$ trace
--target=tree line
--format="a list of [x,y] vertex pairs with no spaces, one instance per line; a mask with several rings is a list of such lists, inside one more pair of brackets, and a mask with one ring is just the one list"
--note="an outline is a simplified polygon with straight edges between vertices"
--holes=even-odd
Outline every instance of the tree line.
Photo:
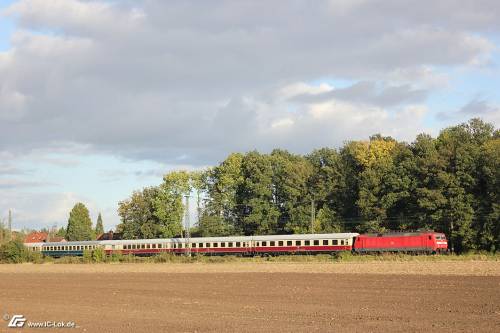
[[320,148],[306,155],[293,154],[285,150],[277,149],[268,154],[253,151],[246,153],[232,153],[217,166],[201,171],[174,171],[165,175],[161,184],[133,192],[129,199],[119,202],[118,209],[121,221],[116,230],[126,238],[178,237],[183,234],[184,196],[195,197],[198,220],[191,233],[198,236],[253,235],[323,232],[382,232],[390,230],[432,229],[446,233],[454,250],[458,252],[474,249],[494,251],[500,247],[500,132],[494,126],[479,119],[472,119],[465,123],[442,130],[437,138],[422,133],[411,143],[400,142],[390,137],[374,135],[366,141],[349,141],[339,148]]

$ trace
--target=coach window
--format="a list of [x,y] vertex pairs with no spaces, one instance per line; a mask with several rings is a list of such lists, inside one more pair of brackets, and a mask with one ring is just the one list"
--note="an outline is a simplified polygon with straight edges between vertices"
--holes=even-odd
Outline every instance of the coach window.
[[302,245],[300,240],[299,240],[295,242],[296,247],[297,246],[301,246]]
[[293,242],[291,241],[287,241],[287,246],[292,246],[293,244]]
[[323,240],[323,245],[328,245],[328,240]]
[[332,245],[338,245],[338,240],[332,240]]
[[344,245],[344,240],[341,240],[341,245]]
[[226,243],[225,242],[221,242],[220,245],[220,247],[225,247],[226,245]]
[[213,247],[216,248],[218,247],[218,243],[213,243]]
[[197,243],[193,243],[191,244],[192,248],[196,248],[197,247]]
[[267,242],[265,241],[263,241],[262,244],[263,247],[267,246]]
[[269,246],[274,247],[275,245],[275,241],[270,241],[270,242]]
[[203,243],[199,243],[198,246],[199,248],[203,248]]
[[259,247],[260,246],[260,242],[256,242],[256,246]]
[[206,243],[206,248],[210,248],[210,243]]
[[236,247],[241,247],[241,242],[236,242]]
[[314,240],[314,243],[312,243],[316,246],[320,245],[319,244],[319,240]]
[[283,246],[283,241],[278,241],[278,246]]
[[309,246],[310,245],[310,241],[309,240],[305,240],[304,243],[305,246]]
[[228,242],[228,247],[232,248],[233,246],[233,242]]

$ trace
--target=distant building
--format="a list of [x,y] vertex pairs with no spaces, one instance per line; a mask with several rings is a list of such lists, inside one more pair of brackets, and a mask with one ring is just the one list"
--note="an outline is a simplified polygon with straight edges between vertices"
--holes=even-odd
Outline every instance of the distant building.
[[63,237],[57,236],[54,236],[50,237],[49,241],[52,242],[67,242],[67,240]]
[[66,242],[66,241],[63,237],[55,236],[49,237],[48,233],[44,232],[32,232],[25,237],[24,243],[30,243],[51,242]]
[[48,233],[44,232],[32,232],[25,237],[24,243],[35,243],[46,242],[48,235]]
[[121,240],[122,238],[122,233],[114,233],[111,229],[109,232],[101,234],[97,237],[97,240],[101,241],[102,240]]

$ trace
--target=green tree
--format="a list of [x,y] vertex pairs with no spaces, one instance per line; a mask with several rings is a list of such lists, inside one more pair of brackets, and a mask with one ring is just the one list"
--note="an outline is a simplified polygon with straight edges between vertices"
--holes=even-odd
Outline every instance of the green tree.
[[88,210],[83,203],[77,203],[73,208],[70,213],[66,234],[66,239],[69,241],[79,241],[90,240],[94,238],[94,233],[92,227],[92,223],[89,214]]
[[159,237],[161,233],[160,230],[161,222],[155,213],[155,201],[160,191],[158,187],[148,187],[140,191],[134,191],[130,198],[119,202],[118,207],[118,213],[121,219],[121,223],[117,227],[117,231],[123,233],[123,238],[128,239],[153,238]]
[[95,233],[96,237],[104,233],[104,228],[101,213],[99,212],[97,220],[95,229]]
[[66,229],[64,227],[60,227],[62,228],[59,228],[55,234],[56,236],[65,238],[66,236]]
[[311,202],[312,196],[309,190],[308,183],[313,171],[313,167],[309,160],[301,156],[292,154],[283,150],[274,150],[271,155],[264,157],[270,160],[272,174],[271,179],[272,199],[272,203],[279,214],[278,224],[267,232],[272,233],[300,233],[309,232],[310,228],[310,222]]
[[158,193],[153,202],[155,216],[158,218],[160,223],[157,229],[160,237],[172,237],[181,235],[183,229],[182,222],[185,208],[183,202],[185,196],[191,194],[191,179],[190,174],[186,171],[174,171],[167,174],[163,177],[163,183],[160,185]]
[[263,234],[272,234],[276,232],[278,225],[279,212],[274,204],[273,191],[273,173],[271,159],[267,156],[254,151],[245,155],[242,161],[241,168],[241,173],[243,180],[236,193],[236,202],[238,213],[236,228],[246,235]]
[[[206,171],[203,179],[205,184],[207,198],[205,199],[204,216],[215,216],[209,221],[219,221],[218,223],[226,225],[216,228],[207,227],[207,231],[203,234],[214,236],[219,236],[219,234],[212,234],[217,230],[232,230],[239,235],[242,231],[236,228],[238,224],[237,221],[239,214],[239,207],[237,203],[237,193],[242,187],[244,179],[242,173],[242,167],[243,155],[238,153],[232,153],[224,161],[217,166]],[[206,219],[201,219],[199,228],[204,230],[205,226],[203,224]]]
[[21,263],[27,261],[29,258],[29,251],[24,245],[21,240],[12,240],[0,245],[0,261],[12,263]]

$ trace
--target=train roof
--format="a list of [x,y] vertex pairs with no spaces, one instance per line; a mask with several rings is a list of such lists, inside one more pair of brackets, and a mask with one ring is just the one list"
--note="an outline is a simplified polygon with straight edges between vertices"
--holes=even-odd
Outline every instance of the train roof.
[[415,236],[433,234],[439,234],[441,235],[445,233],[441,232],[438,232],[431,230],[424,230],[420,231],[410,231],[406,232],[402,231],[400,232],[396,231],[381,233],[369,233],[361,234],[360,237],[388,237],[409,236]]
[[[190,242],[230,242],[261,241],[294,240],[334,239],[341,239],[357,237],[359,233],[330,233],[328,234],[299,234],[277,235],[247,236],[212,237],[191,237]],[[30,246],[57,246],[88,245],[109,244],[107,245],[120,244],[136,244],[159,243],[184,243],[188,240],[185,238],[163,238],[159,239],[146,239],[124,240],[80,241],[57,242],[41,243],[29,243]]]
[[[329,234],[302,234],[280,235],[254,236],[239,236],[217,237],[191,237],[190,242],[228,242],[261,241],[284,240],[300,240],[327,239],[339,239],[355,237],[360,234],[354,233],[333,233]],[[124,243],[131,244],[137,244],[157,242],[160,243],[165,242],[180,243],[184,243],[188,240],[185,238],[168,238],[166,239],[151,239],[129,240],[108,240],[99,242],[102,244],[120,244]]]

